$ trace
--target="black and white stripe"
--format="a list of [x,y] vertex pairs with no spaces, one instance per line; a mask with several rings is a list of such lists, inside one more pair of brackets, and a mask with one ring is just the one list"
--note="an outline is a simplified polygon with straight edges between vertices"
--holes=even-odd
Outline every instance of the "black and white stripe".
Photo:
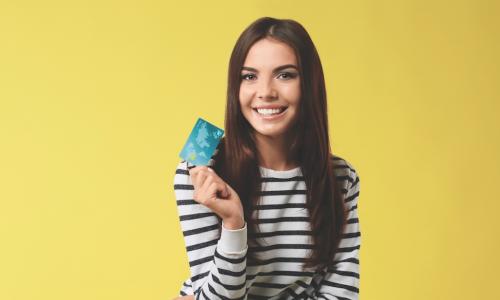
[[[188,257],[191,276],[181,286],[180,295],[194,295],[198,299],[358,299],[359,291],[359,254],[361,239],[357,207],[359,192],[359,178],[353,166],[345,160],[333,155],[335,177],[340,181],[348,210],[348,220],[333,267],[320,273],[309,271],[302,271],[302,266],[312,247],[308,212],[305,205],[306,197],[306,186],[300,168],[284,171],[278,171],[261,168],[262,178],[261,200],[255,212],[258,216],[259,233],[249,239],[259,237],[260,247],[254,247],[245,243],[245,247],[237,247],[230,252],[228,246],[248,231],[244,230],[231,231],[221,227],[219,217],[209,209],[193,200],[193,187],[188,170],[194,166],[183,160],[178,164],[174,179],[174,187],[180,221]],[[258,265],[247,265],[246,256],[249,249],[256,251],[263,263]],[[214,165],[213,156],[208,165]]]

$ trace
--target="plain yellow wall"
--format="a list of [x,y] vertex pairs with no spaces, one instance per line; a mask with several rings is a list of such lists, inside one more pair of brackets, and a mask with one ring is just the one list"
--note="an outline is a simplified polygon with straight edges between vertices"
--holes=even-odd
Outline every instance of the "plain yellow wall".
[[1,1],[0,5],[0,300],[49,300],[170,299],[175,296],[189,271],[173,193],[173,178],[182,147],[198,116],[223,127],[228,59],[238,35],[254,20],[262,16],[297,19],[309,31],[322,59],[327,85],[332,150],[355,165],[361,180],[359,214],[362,233],[360,299],[500,299],[497,287],[500,249],[499,192],[500,169],[499,98],[500,9],[497,1],[199,1]]

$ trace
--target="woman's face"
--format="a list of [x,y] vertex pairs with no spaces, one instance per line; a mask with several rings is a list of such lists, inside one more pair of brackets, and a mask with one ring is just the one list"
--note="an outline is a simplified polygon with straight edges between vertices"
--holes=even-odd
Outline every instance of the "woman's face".
[[239,98],[242,113],[255,130],[255,135],[262,135],[275,138],[284,136],[298,118],[298,111],[301,94],[299,73],[296,56],[293,49],[286,44],[272,39],[266,38],[258,41],[250,48],[241,71],[241,80]]

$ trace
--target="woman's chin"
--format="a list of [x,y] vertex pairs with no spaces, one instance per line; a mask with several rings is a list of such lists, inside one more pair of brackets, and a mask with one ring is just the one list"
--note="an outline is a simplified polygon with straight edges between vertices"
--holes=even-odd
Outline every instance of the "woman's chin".
[[269,129],[263,129],[257,128],[255,131],[258,135],[267,137],[268,138],[278,138],[282,136],[283,136],[284,132],[283,130]]

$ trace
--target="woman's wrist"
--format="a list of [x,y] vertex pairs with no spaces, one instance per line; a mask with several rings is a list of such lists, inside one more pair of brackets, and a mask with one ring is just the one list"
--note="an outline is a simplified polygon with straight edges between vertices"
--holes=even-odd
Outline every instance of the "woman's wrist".
[[224,254],[233,255],[240,257],[244,256],[248,248],[247,241],[247,225],[243,218],[240,217],[239,220],[237,218],[233,219],[223,219],[222,224],[222,228],[219,242],[218,243],[219,250]]
[[229,230],[237,230],[242,228],[245,226],[245,222],[243,218],[241,217],[233,217],[231,218],[227,218],[222,220],[223,224],[224,228],[225,228]]

